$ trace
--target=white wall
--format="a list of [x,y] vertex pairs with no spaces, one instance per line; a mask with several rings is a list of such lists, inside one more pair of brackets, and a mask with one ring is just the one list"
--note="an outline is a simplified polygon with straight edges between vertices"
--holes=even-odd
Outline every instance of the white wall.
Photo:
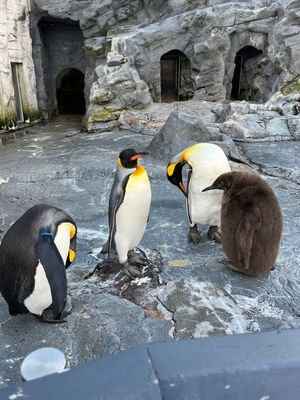
[[36,113],[38,108],[36,94],[36,85],[34,67],[32,56],[32,44],[29,29],[29,0],[0,0],[0,125],[0,129],[5,119],[13,119],[16,109],[12,79],[11,64],[13,62],[22,63],[21,85],[23,109],[26,117],[29,113]]

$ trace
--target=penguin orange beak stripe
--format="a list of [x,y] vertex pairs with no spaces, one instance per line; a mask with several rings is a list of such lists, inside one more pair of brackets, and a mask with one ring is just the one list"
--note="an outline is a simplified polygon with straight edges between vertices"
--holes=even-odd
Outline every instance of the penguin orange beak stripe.
[[138,159],[143,156],[141,155],[143,154],[137,154],[133,156],[129,159],[133,161]]
[[134,161],[140,158],[144,155],[150,154],[148,153],[150,152],[146,152],[142,151],[134,155],[129,159],[133,161]]
[[179,186],[182,191],[186,194],[187,193],[185,188],[182,182],[179,182]]

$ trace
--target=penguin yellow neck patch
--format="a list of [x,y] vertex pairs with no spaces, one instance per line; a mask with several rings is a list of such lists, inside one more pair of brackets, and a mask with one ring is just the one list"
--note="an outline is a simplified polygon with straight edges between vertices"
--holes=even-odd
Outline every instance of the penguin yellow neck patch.
[[172,176],[174,172],[175,166],[176,168],[177,163],[172,163],[174,164],[170,164],[167,168],[167,172],[168,176]]
[[72,263],[74,261],[76,254],[74,250],[70,249],[69,250],[69,261]]
[[135,175],[137,177],[146,173],[145,169],[141,166],[139,165],[138,165],[135,172],[132,174]]
[[70,239],[73,239],[74,235],[75,237],[76,231],[76,227],[72,224],[70,224]]

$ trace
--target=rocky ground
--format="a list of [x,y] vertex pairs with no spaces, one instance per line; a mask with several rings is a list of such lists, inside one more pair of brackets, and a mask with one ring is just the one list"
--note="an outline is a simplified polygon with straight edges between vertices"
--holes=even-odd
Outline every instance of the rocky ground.
[[[270,107],[242,102],[223,104],[200,102],[174,103],[170,105],[153,105],[149,110],[123,113],[117,123],[97,126],[101,130],[90,134],[80,131],[80,121],[73,118],[60,118],[48,124],[31,126],[23,131],[3,135],[0,150],[0,235],[31,206],[37,203],[47,203],[63,208],[73,216],[78,225],[78,245],[76,261],[68,271],[68,289],[74,309],[64,324],[44,324],[31,315],[9,316],[5,301],[0,298],[0,365],[0,386],[21,382],[20,365],[23,359],[30,351],[43,346],[55,346],[66,354],[68,367],[149,342],[300,327],[299,260],[300,234],[300,199],[299,156],[300,145],[297,140],[299,133],[298,98],[285,103],[274,101]],[[188,226],[183,195],[167,181],[165,174],[166,158],[176,144],[165,151],[164,140],[178,134],[172,126],[174,115],[167,120],[172,111],[176,111],[175,118],[187,126],[187,143],[195,141],[192,127],[204,125],[213,140],[224,142],[229,150],[238,154],[267,179],[279,198],[284,218],[284,229],[280,253],[274,270],[262,278],[250,278],[228,269],[223,262],[224,256],[222,246],[206,239],[197,247],[187,244]],[[149,260],[147,270],[142,278],[130,283],[122,281],[107,266],[86,279],[99,261],[98,254],[107,237],[107,210],[109,193],[119,152],[126,147],[147,146],[161,127],[162,140],[150,146],[151,154],[142,161],[151,178],[153,197],[150,221],[141,245]]]

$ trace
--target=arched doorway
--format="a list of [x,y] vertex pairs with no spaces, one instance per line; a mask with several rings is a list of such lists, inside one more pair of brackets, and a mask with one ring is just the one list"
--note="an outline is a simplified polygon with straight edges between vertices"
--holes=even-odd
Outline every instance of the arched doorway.
[[56,91],[58,114],[85,114],[84,82],[84,74],[80,70],[73,68],[68,68],[63,70],[57,75],[56,82]]
[[247,100],[249,101],[254,100],[255,102],[258,89],[253,87],[253,81],[256,74],[257,76],[257,64],[259,60],[259,56],[263,53],[261,51],[252,46],[245,46],[236,53],[235,62],[235,68],[233,76],[232,83],[231,98],[237,100]]
[[160,60],[161,84],[161,102],[171,102],[176,101],[187,100],[193,97],[193,86],[191,78],[191,71],[189,59],[185,55],[185,54],[178,50],[172,50],[162,56]]

